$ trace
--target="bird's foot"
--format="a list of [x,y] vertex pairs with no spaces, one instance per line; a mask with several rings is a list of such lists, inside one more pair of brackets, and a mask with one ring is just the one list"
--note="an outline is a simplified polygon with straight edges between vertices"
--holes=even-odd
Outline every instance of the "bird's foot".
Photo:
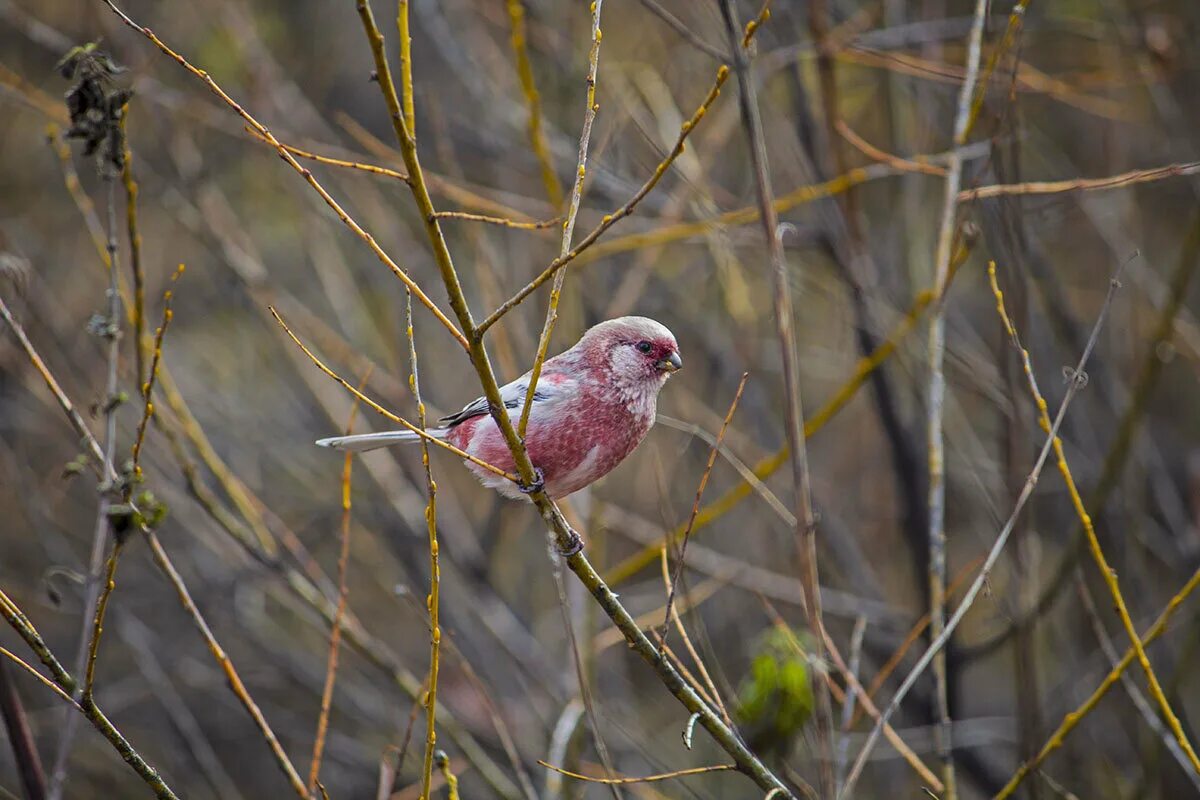
[[524,494],[529,495],[544,490],[545,484],[544,472],[539,468],[535,466],[534,469],[535,478],[532,484],[526,484],[521,481],[517,481],[516,485],[519,491]]
[[584,547],[584,541],[580,534],[572,528],[568,527],[569,538],[567,548],[560,547],[558,551],[561,556],[568,558],[581,552]]

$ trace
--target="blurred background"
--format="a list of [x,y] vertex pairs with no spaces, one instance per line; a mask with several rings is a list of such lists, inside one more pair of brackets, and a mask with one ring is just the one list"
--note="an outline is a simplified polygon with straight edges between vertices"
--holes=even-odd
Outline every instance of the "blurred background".
[[[109,189],[69,128],[59,61],[74,46],[96,41],[125,70],[111,85],[133,90],[127,115],[149,333],[159,324],[168,285],[174,308],[143,454],[144,486],[167,508],[158,536],[284,749],[307,777],[337,595],[342,458],[311,443],[346,429],[353,398],[314,367],[269,317],[269,304],[336,370],[395,412],[413,420],[402,284],[288,166],[203,85],[97,2],[0,0],[0,295],[97,436],[103,435],[108,345],[90,320],[107,314],[104,245]],[[1118,265],[1129,263],[1062,431],[1068,458],[1137,627],[1144,631],[1200,565],[1200,436],[1196,264],[1200,6],[1186,0],[1077,0],[1030,4],[1018,36],[1004,43],[1011,2],[991,4],[982,63],[996,59],[965,155],[963,187],[1100,178],[1177,164],[1146,179],[963,200],[967,253],[945,298],[948,581],[952,609],[1009,515],[1044,440],[1016,353],[998,318],[985,267],[991,259],[1051,410],[1064,396],[1063,366],[1077,362]],[[953,125],[974,4],[958,0],[830,0],[776,3],[752,46],[770,168],[783,222],[808,418],[839,396],[862,358],[890,337],[897,349],[808,441],[826,628],[882,707],[927,645],[929,570],[926,435],[928,300]],[[668,533],[687,523],[711,446],[744,371],[750,375],[702,503],[726,502],[694,526],[676,603],[697,655],[745,735],[792,782],[818,781],[804,693],[770,675],[816,668],[781,630],[805,637],[789,468],[783,459],[785,399],[772,312],[773,289],[733,79],[655,191],[570,267],[551,352],[567,348],[591,323],[627,313],[655,317],[676,333],[686,366],[662,391],[659,424],[624,465],[569,502],[594,562],[646,628],[661,624],[666,594],[659,552]],[[433,452],[442,565],[439,741],[466,797],[605,797],[611,790],[555,776],[538,759],[601,775],[540,522],[532,509],[485,492],[451,455]],[[948,694],[959,797],[990,797],[1098,684],[1129,642],[1080,533],[1063,481],[1050,463],[1004,554],[948,650]],[[574,175],[591,38],[588,4],[525,0],[523,21],[552,177],[548,182],[531,141],[509,10],[503,2],[412,0],[411,16],[418,145],[436,207],[525,221],[553,220]],[[425,722],[416,704],[429,667],[424,476],[417,448],[394,448],[354,461],[348,571],[350,628],[343,641],[321,778],[332,798],[418,796]],[[330,157],[403,169],[354,3],[206,0],[176,5],[132,0],[121,7],[214,79],[286,144]],[[287,797],[292,790],[140,536],[124,548],[98,663],[96,702],[175,790],[186,797]],[[0,584],[69,668],[75,663],[99,496],[78,436],[8,329],[0,337]],[[596,119],[576,240],[629,199],[664,157],[710,87],[730,45],[715,2],[611,0],[603,4]],[[684,747],[687,715],[569,575],[567,604],[601,735],[617,773],[643,775],[728,761],[702,730]],[[1175,798],[1199,793],[1135,666],[1017,791],[1020,797]],[[449,218],[442,225],[476,318],[489,313],[558,255],[559,225],[530,230]],[[329,192],[445,310],[446,296],[408,187],[393,177],[305,161]],[[422,391],[432,415],[454,411],[480,391],[461,349],[426,309],[413,304]],[[1195,601],[1184,602],[1148,655],[1191,741],[1200,705]],[[84,720],[68,759],[66,797],[145,797],[149,790]],[[531,365],[548,294],[543,288],[491,329],[488,350],[506,381]],[[63,738],[65,703],[8,665],[48,772]],[[898,733],[936,773],[934,687],[927,673],[894,718]],[[744,775],[721,773],[622,788],[626,797],[759,797]],[[923,780],[883,742],[858,785],[860,796],[922,797]],[[133,399],[116,408],[118,464],[129,456],[141,410],[132,334],[122,338],[118,386]],[[122,280],[132,282],[124,189],[115,181]],[[23,796],[11,747],[0,747],[0,790]],[[852,761],[871,726],[865,716],[835,738]],[[396,69],[395,5],[374,4]],[[355,431],[393,427],[362,408]],[[0,644],[37,663],[8,627]],[[670,642],[695,674],[676,629]]]

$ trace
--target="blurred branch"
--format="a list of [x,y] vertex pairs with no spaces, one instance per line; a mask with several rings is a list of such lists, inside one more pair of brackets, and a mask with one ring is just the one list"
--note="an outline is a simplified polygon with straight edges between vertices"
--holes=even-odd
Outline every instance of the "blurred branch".
[[537,763],[542,766],[558,773],[577,780],[593,783],[611,785],[624,785],[664,781],[689,776],[737,769],[737,765],[729,764],[715,765],[674,771],[666,773],[640,777],[618,778],[600,778],[573,772],[539,759]]
[[[589,53],[585,97],[586,107],[579,142],[575,176],[567,207],[561,240],[559,258],[563,258],[570,250],[576,220],[582,197],[587,168],[588,149],[595,117],[599,107],[596,101],[596,83],[602,34],[600,27],[602,0],[594,0],[591,4],[591,45]],[[530,413],[551,337],[557,319],[559,302],[565,278],[565,272],[560,270],[554,277],[548,302],[547,310],[517,427],[517,433],[523,439],[526,434]]]
[[[1122,623],[1133,644],[1139,663],[1146,675],[1150,692],[1158,704],[1176,740],[1196,772],[1200,776],[1200,762],[1169,703],[1145,652],[1120,589],[1115,571],[1109,566],[1066,459],[1061,440],[1055,435],[1052,442],[1058,468],[1064,480],[1075,512],[1083,527],[1092,556],[1111,596]],[[1049,420],[1044,399],[1039,391],[1027,351],[1022,345],[1004,307],[1003,298],[996,280],[995,262],[990,262],[989,275],[999,314],[1007,333],[1021,356],[1030,392],[1033,397],[1043,429],[1047,428]],[[1123,263],[1111,280],[1110,296],[1119,283]],[[1070,376],[1075,381],[1079,376]]]
[[721,88],[729,74],[728,68],[723,65],[718,69],[714,83],[704,100],[689,120],[684,122],[675,145],[646,181],[623,206],[603,218],[600,224],[590,232],[572,249],[555,260],[532,281],[501,305],[477,326],[477,333],[481,336],[502,317],[548,280],[554,277],[558,272],[590,247],[610,228],[618,221],[632,214],[638,203],[653,190],[675,160],[683,152],[687,136],[703,118],[720,93]]
[[[151,788],[160,800],[178,800],[177,796],[150,765],[142,757],[113,725],[103,713],[92,698],[88,696],[77,707],[117,751],[126,762]],[[65,670],[20,608],[0,589],[0,613],[51,672],[55,682],[66,693],[74,693],[78,686],[76,680]],[[6,650],[4,654],[23,664]],[[7,311],[0,300],[0,308],[7,316]]]
[[704,40],[655,0],[640,0],[641,4],[678,34],[698,49],[721,62],[726,62],[730,59],[727,54]]
[[[751,22],[742,32],[733,0],[722,0],[721,10],[738,80],[741,117],[748,142],[760,214],[770,261],[774,304],[774,322],[780,350],[786,398],[785,411],[786,432],[792,469],[796,524],[795,529],[800,555],[800,580],[804,593],[807,622],[816,640],[816,658],[824,658],[823,627],[816,545],[816,519],[812,506],[809,469],[804,431],[804,420],[788,266],[782,248],[783,230],[779,224],[770,180],[768,158],[753,75],[745,50],[755,29],[768,15],[768,6],[764,4],[758,19]],[[823,679],[814,672],[810,676],[815,702],[817,757],[822,797],[832,798],[836,790],[833,772],[832,734],[833,728],[829,690]]]
[[[930,637],[936,642],[945,630],[946,548],[946,460],[944,440],[946,381],[944,371],[945,349],[945,304],[940,304],[934,309],[929,328],[928,345],[929,375],[926,401],[928,486],[928,518]],[[958,193],[962,182],[963,158],[956,149],[951,155],[947,166],[942,210],[935,252],[935,292],[942,294],[949,278],[958,209]],[[957,800],[949,703],[946,651],[931,649],[935,687],[935,738],[948,800]],[[952,138],[954,148],[964,147],[972,127],[970,112],[979,72],[984,22],[989,4],[988,0],[976,0],[972,27],[969,35],[966,74],[959,93]]]
[[853,131],[843,119],[836,119],[833,124],[838,134],[853,146],[869,158],[902,171],[921,173],[945,178],[947,172],[945,168],[931,163],[919,156],[912,160],[903,158],[884,151],[872,145]]
[[[580,256],[578,264],[588,263],[604,257],[653,245],[661,245],[685,240],[702,234],[714,227],[748,225],[760,220],[760,210],[755,206],[747,206],[722,213],[707,219],[675,223],[646,231],[613,238],[594,246]],[[889,164],[880,163],[852,169],[843,174],[822,182],[799,187],[775,198],[772,205],[778,214],[815,201],[838,195],[856,186],[883,178],[912,173],[908,168],[902,169]],[[907,159],[916,162],[943,163],[957,153],[964,159],[974,158],[987,152],[986,144],[969,146],[926,156],[913,156]]]
[[401,425],[416,435],[423,441],[432,442],[463,459],[475,464],[499,476],[514,481],[518,480],[515,476],[468,453],[443,440],[431,435],[424,429],[392,413],[368,397],[327,366],[308,348],[303,344],[274,308],[269,308],[270,312],[280,326],[289,337],[321,371],[339,383],[358,399],[386,418]]
[[528,133],[531,146],[538,162],[547,198],[554,209],[561,209],[563,202],[562,188],[554,169],[542,124],[541,102],[529,57],[523,0],[507,0],[506,4],[511,32],[510,42],[516,62],[518,75],[528,111]]
[[[935,298],[933,291],[927,290],[920,294],[901,320],[871,355],[858,360],[854,373],[828,401],[804,424],[804,437],[810,438],[846,406],[875,370],[891,356],[915,326],[918,319]],[[748,481],[743,481],[727,491],[719,498],[701,509],[693,524],[693,529],[698,529],[720,518],[753,492],[753,485]],[[655,561],[660,545],[646,547],[608,570],[606,580],[612,584],[620,584]],[[787,445],[776,453],[761,460],[753,466],[753,475],[760,481],[765,480],[787,462],[790,451]],[[680,524],[672,533],[668,541],[673,545],[682,540],[687,524]]]
[[1118,285],[1116,279],[1120,271],[1119,267],[1110,284],[1105,299],[1079,361],[1070,374],[1067,389],[1043,445],[1008,518],[990,549],[981,569],[945,626],[903,681],[866,740],[852,767],[842,791],[842,797],[852,797],[854,784],[860,776],[872,749],[877,742],[883,724],[888,722],[938,651],[943,648],[982,590],[1014,527],[1017,519],[1034,490],[1071,401],[1086,382],[1084,369],[1098,339]]
[[[74,671],[77,675],[88,669],[88,678],[83,687],[84,695],[90,695],[94,653],[89,655],[88,638],[95,616],[97,629],[103,612],[98,604],[101,597],[100,574],[111,528],[110,507],[119,490],[115,462],[115,453],[117,444],[116,411],[121,402],[118,392],[122,306],[119,288],[119,266],[116,227],[116,192],[114,176],[105,171],[103,176],[107,194],[107,230],[105,244],[108,284],[106,292],[107,314],[94,328],[107,345],[106,352],[107,375],[104,392],[100,402],[104,421],[103,456],[101,460],[101,476],[98,488],[99,499],[93,530],[93,535],[85,582],[83,610],[77,642]],[[56,800],[62,796],[72,744],[77,731],[78,717],[70,713],[64,717],[48,788],[48,798]],[[117,549],[109,565],[115,572]]]
[[526,222],[504,218],[458,211],[439,211],[434,215],[439,219],[452,219],[479,222],[515,229],[532,230],[541,230],[551,228],[563,221],[562,216],[540,221]]
[[248,124],[252,127],[257,134],[276,150],[284,161],[301,175],[306,182],[316,191],[342,222],[364,241],[380,261],[397,276],[447,329],[465,349],[468,345],[464,336],[436,305],[404,271],[382,249],[371,235],[362,228],[338,203],[308,169],[299,164],[295,157],[277,140],[271,132],[226,93],[206,71],[197,68],[181,55],[170,48],[150,30],[139,25],[118,8],[112,0],[102,0],[120,19],[123,23],[149,40],[161,51],[202,82]]
[[[349,590],[347,579],[350,547],[352,452],[347,452],[344,457],[340,484],[341,506],[341,520],[339,528],[339,553],[337,565],[338,597],[334,619],[331,625],[324,683],[322,690],[320,708],[310,764],[308,786],[310,793],[317,787],[330,713],[339,657],[339,649]],[[356,398],[351,408],[345,429],[346,435],[352,434],[354,421],[359,406]],[[365,385],[368,376],[365,375],[359,386]]]
[[[13,752],[13,758],[28,800],[44,800],[46,791],[46,778],[23,704],[7,662],[0,660],[0,712]],[[27,664],[5,649],[3,654],[23,667],[41,681],[64,697],[60,689]],[[66,696],[71,703],[75,702]]]
[[1136,184],[1156,181],[1176,177],[1188,176],[1200,173],[1200,162],[1187,162],[1149,169],[1131,171],[1107,177],[1090,179],[1084,178],[1058,181],[1028,182],[1008,184],[985,185],[964,190],[957,195],[960,202],[968,202],[980,199],[1012,195],[1031,195],[1054,194],[1073,191],[1107,190]]
[[[1200,775],[1193,770],[1186,755],[1171,731],[1166,728],[1131,676],[1123,672],[1119,677],[1127,695],[1149,728],[1159,739],[1196,790],[1200,793]],[[1101,649],[1111,666],[1115,668],[1120,662],[1113,641],[1105,629],[1090,591],[1083,577],[1082,569],[1076,569],[1075,574],[1075,584],[1083,606]]]
[[673,612],[674,599],[685,561],[687,544],[701,504],[706,487],[724,438],[745,388],[750,373],[743,373],[728,411],[718,432],[700,479],[692,509],[681,540],[675,569],[667,588],[668,592],[666,605],[665,618],[662,624],[663,633],[659,651],[665,648]]

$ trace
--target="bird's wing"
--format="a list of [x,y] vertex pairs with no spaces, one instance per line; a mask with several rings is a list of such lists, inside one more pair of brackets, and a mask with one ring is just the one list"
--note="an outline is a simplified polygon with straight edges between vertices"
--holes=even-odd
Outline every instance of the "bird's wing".
[[[533,407],[538,408],[540,404],[549,403],[562,398],[567,389],[567,383],[558,376],[543,373],[535,389]],[[524,404],[529,382],[529,373],[499,388],[502,399],[511,416],[519,413]],[[442,418],[439,421],[443,426],[449,428],[460,424],[468,419],[489,414],[487,399],[482,396],[469,403],[456,413]]]

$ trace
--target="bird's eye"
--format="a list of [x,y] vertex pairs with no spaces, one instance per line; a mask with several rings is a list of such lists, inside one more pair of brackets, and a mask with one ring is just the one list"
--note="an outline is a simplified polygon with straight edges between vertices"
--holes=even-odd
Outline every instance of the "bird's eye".
[[651,344],[647,341],[642,341],[636,344],[636,348],[641,352],[645,354],[650,352],[652,348]]

